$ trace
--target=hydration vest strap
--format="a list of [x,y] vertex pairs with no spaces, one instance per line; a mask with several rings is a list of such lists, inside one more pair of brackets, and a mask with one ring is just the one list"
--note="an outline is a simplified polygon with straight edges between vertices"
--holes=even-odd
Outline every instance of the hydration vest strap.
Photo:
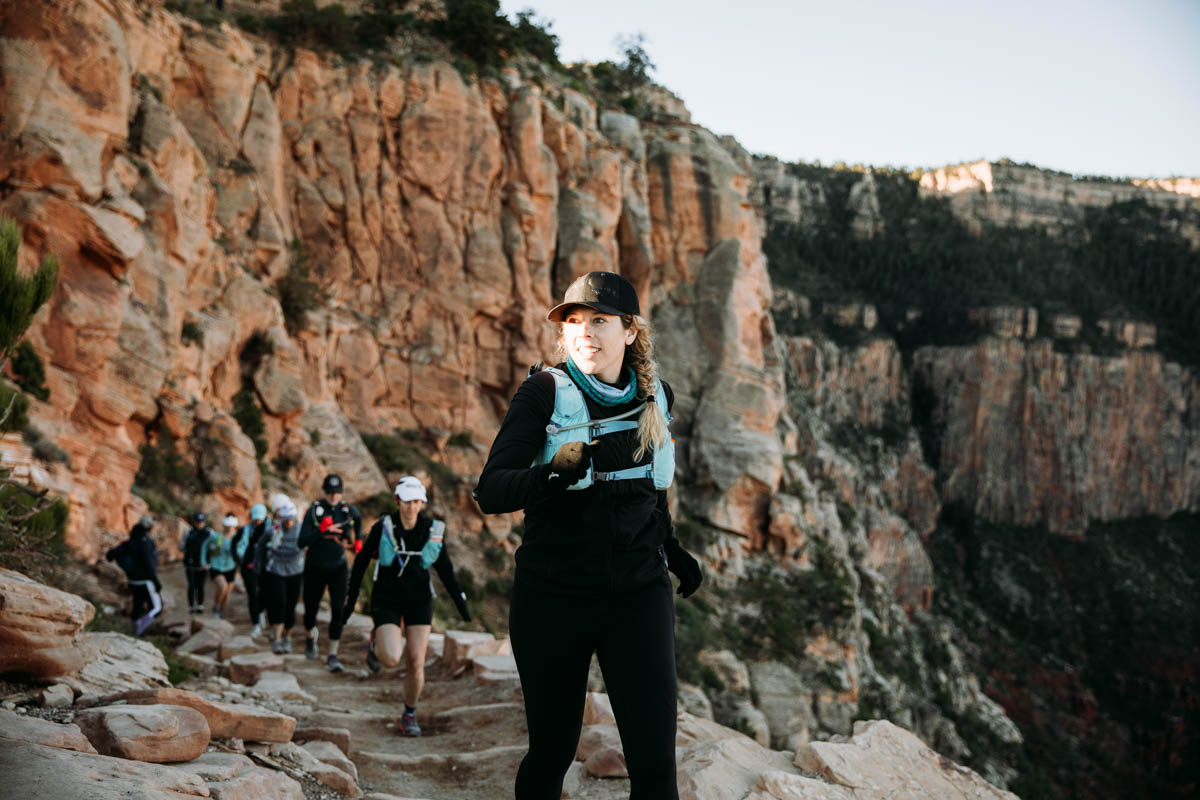
[[654,472],[653,463],[645,465],[609,472],[594,471],[593,476],[593,480],[597,482],[638,479],[641,478],[654,478]]
[[546,425],[546,433],[551,434],[583,428],[592,428],[600,433],[593,432],[593,436],[602,435],[616,431],[633,429],[637,427],[637,421],[619,421],[641,412],[646,404],[642,403],[636,407],[620,415],[600,420],[592,420],[571,425],[559,426],[552,422]]

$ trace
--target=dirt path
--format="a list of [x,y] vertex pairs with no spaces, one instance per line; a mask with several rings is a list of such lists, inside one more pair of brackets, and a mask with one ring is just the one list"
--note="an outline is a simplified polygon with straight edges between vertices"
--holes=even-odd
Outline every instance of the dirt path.
[[[304,633],[300,626],[301,604],[297,611],[297,627],[293,629],[293,653],[284,657],[285,669],[295,675],[302,688],[318,698],[314,713],[300,720],[301,726],[345,727],[351,731],[351,758],[357,765],[361,790],[424,800],[496,800],[513,796],[513,779],[526,750],[527,734],[519,684],[514,678],[485,683],[472,675],[469,669],[456,677],[450,674],[432,647],[426,663],[426,684],[417,710],[423,736],[406,738],[399,733],[399,716],[403,709],[403,668],[386,669],[376,675],[365,668],[367,624],[349,627],[343,635],[340,655],[346,671],[337,675],[326,670],[327,627],[319,622],[320,658],[311,662],[304,657]],[[167,601],[165,624],[187,619],[183,567],[172,565],[161,570]],[[617,800],[628,797],[628,780],[584,777],[571,797],[589,800]],[[249,634],[251,628],[245,594],[235,590],[224,618],[235,625],[235,635]],[[211,609],[212,583],[206,590],[206,607]],[[270,652],[265,638],[259,639],[263,652]]]

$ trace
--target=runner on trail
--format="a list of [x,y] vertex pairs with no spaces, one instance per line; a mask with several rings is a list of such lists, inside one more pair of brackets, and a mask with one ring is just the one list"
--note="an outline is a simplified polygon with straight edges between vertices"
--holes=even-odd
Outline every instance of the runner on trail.
[[679,593],[686,598],[702,583],[702,568],[675,538],[666,493],[674,475],[674,449],[668,428],[674,393],[657,376],[650,329],[633,286],[613,272],[591,272],[573,282],[547,319],[560,324],[560,364],[544,371],[537,365],[515,394],[478,481],[476,496],[481,510],[490,514],[525,510],[525,534],[518,550],[510,610],[510,637],[521,680],[528,726],[529,748],[516,777],[517,800],[556,800],[579,741],[591,658],[597,655],[618,726],[631,782],[631,799],[677,800],[675,761],[676,703],[674,607],[668,569],[680,579]]
[[343,603],[346,598],[348,570],[346,547],[353,547],[361,537],[362,519],[357,508],[343,500],[343,482],[338,474],[329,474],[324,478],[323,487],[326,497],[313,502],[304,515],[299,541],[301,547],[306,548],[303,584],[304,624],[306,631],[305,655],[309,659],[318,659],[317,618],[320,601],[328,588],[331,609],[327,668],[334,673],[345,669],[337,657],[343,625]]
[[222,532],[211,535],[206,546],[206,552],[210,575],[214,582],[216,590],[212,612],[215,617],[223,617],[225,607],[233,590],[237,567],[237,561],[234,549],[234,540],[238,530],[238,518],[230,512],[222,520]]
[[417,477],[406,476],[397,483],[393,493],[398,508],[375,523],[354,562],[342,621],[348,620],[353,611],[368,565],[372,559],[377,560],[371,597],[371,614],[375,625],[367,653],[367,665],[373,672],[398,664],[403,656],[405,663],[405,709],[401,717],[402,730],[405,736],[421,736],[416,717],[416,709],[424,684],[424,662],[431,629],[434,592],[430,567],[435,570],[463,620],[472,621],[465,595],[457,580],[448,550],[444,545],[445,524],[422,513],[428,501],[425,487]]
[[275,519],[269,522],[257,545],[254,560],[256,565],[262,565],[261,589],[266,602],[271,629],[269,635],[273,653],[290,653],[292,649],[290,632],[295,622],[295,608],[299,598],[304,568],[304,554],[298,543],[300,527],[297,521],[297,510],[290,498],[282,494],[277,494],[271,499]]
[[132,597],[131,614],[135,635],[141,636],[161,611],[163,607],[161,596],[162,585],[157,575],[157,549],[149,534],[155,524],[155,519],[145,514],[133,527],[127,539],[106,552],[105,559],[116,563],[126,575]]
[[180,547],[183,556],[187,585],[189,612],[195,614],[202,614],[204,609],[205,582],[208,570],[207,553],[208,539],[215,533],[206,525],[207,517],[203,511],[195,511],[190,518],[191,524],[181,538]]
[[250,635],[256,637],[262,634],[265,626],[265,612],[259,584],[259,570],[254,558],[257,542],[266,527],[267,511],[266,506],[260,503],[252,506],[250,510],[250,521],[240,528],[234,539],[233,547],[246,592],[249,615],[253,625]]

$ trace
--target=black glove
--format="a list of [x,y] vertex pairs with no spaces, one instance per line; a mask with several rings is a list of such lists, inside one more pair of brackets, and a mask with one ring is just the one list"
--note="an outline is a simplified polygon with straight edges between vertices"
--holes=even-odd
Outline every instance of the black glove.
[[160,580],[155,579],[154,583],[156,591],[160,593],[162,592],[162,585]]
[[461,593],[457,596],[452,598],[457,609],[464,622],[471,622],[472,618],[466,601],[465,593]]
[[698,561],[684,549],[677,539],[672,536],[664,542],[663,548],[668,560],[668,569],[680,580],[677,592],[682,598],[688,598],[698,589],[703,580],[703,571]]
[[591,444],[582,442],[575,441],[562,444],[548,466],[547,484],[552,488],[559,489],[565,489],[585,477],[591,464]]

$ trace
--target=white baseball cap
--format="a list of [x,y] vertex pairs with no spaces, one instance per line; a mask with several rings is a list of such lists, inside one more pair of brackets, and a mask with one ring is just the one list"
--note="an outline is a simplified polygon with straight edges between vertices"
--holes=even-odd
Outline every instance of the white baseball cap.
[[238,518],[232,514],[228,514],[223,518],[222,522],[223,526],[228,527],[238,526]]
[[282,506],[286,505],[293,505],[292,502],[288,496],[282,493],[276,493],[271,498],[270,503],[270,507],[273,513],[277,513]]
[[416,500],[427,501],[427,496],[425,487],[421,481],[413,476],[404,476],[397,484],[394,490],[394,494],[397,500],[404,502]]

